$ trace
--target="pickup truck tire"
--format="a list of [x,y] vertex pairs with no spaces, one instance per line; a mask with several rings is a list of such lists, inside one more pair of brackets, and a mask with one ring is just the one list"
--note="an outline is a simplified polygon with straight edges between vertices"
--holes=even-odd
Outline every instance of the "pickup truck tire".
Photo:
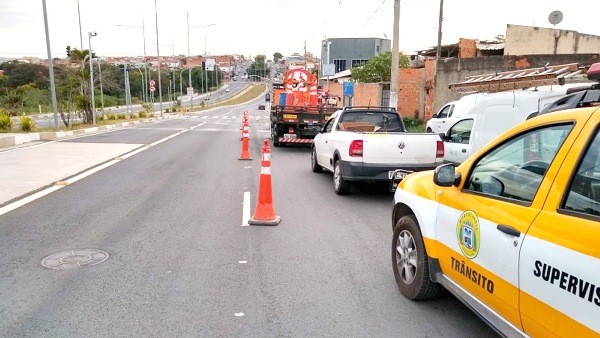
[[350,183],[343,178],[342,173],[341,165],[339,160],[337,160],[334,164],[333,178],[334,188],[336,194],[341,195],[345,195],[349,193],[350,191]]
[[321,173],[323,170],[322,166],[319,165],[317,161],[316,150],[316,149],[313,145],[311,153],[311,166],[312,172],[317,173]]
[[393,270],[396,281],[400,291],[404,296],[412,300],[423,300],[435,298],[441,292],[442,288],[440,284],[434,282],[430,279],[428,259],[421,233],[418,223],[414,215],[407,215],[400,218],[397,223],[394,231],[392,245],[392,252]]

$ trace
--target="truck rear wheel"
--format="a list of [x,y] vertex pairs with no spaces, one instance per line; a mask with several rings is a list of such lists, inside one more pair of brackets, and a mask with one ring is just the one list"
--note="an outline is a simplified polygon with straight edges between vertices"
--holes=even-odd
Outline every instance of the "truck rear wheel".
[[342,176],[342,172],[340,162],[338,159],[334,164],[334,170],[333,177],[334,189],[337,195],[345,195],[349,193],[350,191],[350,183],[343,178]]
[[396,224],[393,236],[392,247],[393,272],[400,292],[406,297],[412,300],[422,300],[435,298],[442,290],[441,285],[432,281],[429,274],[428,256],[424,244],[418,223],[414,215],[407,215],[400,218]]
[[279,143],[279,138],[277,135],[277,130],[276,125],[273,125],[271,129],[271,135],[274,147],[280,147],[281,145],[280,141]]

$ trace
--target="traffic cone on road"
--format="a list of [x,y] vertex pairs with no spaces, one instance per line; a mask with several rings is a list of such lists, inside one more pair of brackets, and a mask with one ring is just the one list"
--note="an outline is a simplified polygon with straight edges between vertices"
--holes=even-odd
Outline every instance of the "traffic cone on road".
[[249,126],[249,121],[248,112],[246,111],[244,111],[242,117],[242,127],[239,129],[241,130],[243,129],[244,123],[248,123]]
[[252,160],[252,158],[249,151],[249,136],[248,129],[245,129],[243,134],[242,137],[242,152],[239,158],[241,160]]
[[243,123],[242,132],[242,137],[239,139],[243,140],[244,134],[248,134],[249,136],[249,124],[247,121]]
[[259,192],[255,212],[248,222],[251,225],[270,225],[275,226],[281,221],[281,217],[276,215],[273,206],[271,179],[271,169],[269,140],[268,139],[264,141],[262,149],[261,172],[259,184]]

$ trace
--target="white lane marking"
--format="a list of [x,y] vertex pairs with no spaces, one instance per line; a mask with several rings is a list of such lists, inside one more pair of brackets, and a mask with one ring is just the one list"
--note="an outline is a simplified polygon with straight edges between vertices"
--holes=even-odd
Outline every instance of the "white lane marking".
[[[172,138],[187,132],[190,129],[186,129],[157,141],[151,144],[141,147],[107,162],[86,171],[78,175],[72,177],[66,180],[60,181],[60,184],[52,186],[17,201],[0,208],[0,216],[20,207],[38,199],[55,191],[76,182],[97,172],[113,165],[123,160],[148,149],[155,145],[166,141]],[[200,123],[194,127],[198,127],[206,123]]]
[[244,167],[244,169],[249,169],[253,167],[251,166],[246,166],[248,167]]
[[223,117],[236,110],[237,109],[239,108],[237,107],[232,109],[226,113],[221,115],[221,117]]
[[246,261],[239,261],[239,264],[245,264],[248,262]]
[[209,118],[207,117],[209,116],[203,116],[200,118],[205,119]]
[[239,313],[238,313],[233,314],[237,317],[243,317],[244,315],[245,314],[241,312]]
[[48,188],[26,197],[20,200],[0,208],[0,215],[5,214],[22,206],[42,197],[55,191],[63,187],[64,186],[53,186]]
[[249,226],[248,222],[250,218],[250,192],[246,191],[245,193],[244,191],[243,204],[242,227],[243,226]]

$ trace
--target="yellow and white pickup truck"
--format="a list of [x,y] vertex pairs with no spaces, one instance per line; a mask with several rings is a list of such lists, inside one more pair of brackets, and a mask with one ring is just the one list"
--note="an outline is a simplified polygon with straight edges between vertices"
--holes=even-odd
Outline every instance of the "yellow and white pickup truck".
[[587,337],[600,336],[600,107],[597,102],[585,107],[541,115],[517,125],[486,145],[457,167],[450,164],[442,165],[431,171],[410,174],[399,183],[394,195],[392,252],[393,270],[400,292],[409,299],[417,300],[433,298],[443,287],[451,292],[499,333],[506,336],[563,337]]

